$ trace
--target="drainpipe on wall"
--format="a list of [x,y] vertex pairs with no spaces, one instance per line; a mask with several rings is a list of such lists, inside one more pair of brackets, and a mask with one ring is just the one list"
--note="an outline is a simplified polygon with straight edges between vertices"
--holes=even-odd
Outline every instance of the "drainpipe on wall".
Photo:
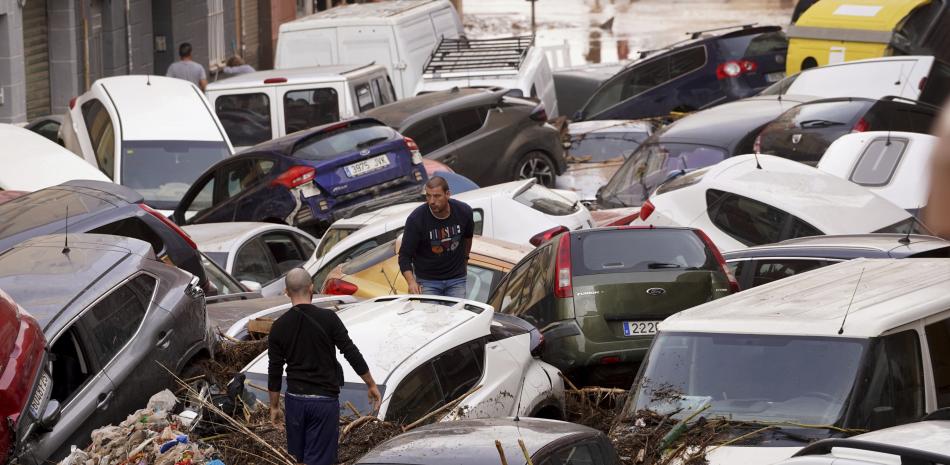
[[127,70],[128,70],[127,74],[133,74],[133,61],[132,38],[131,24],[130,13],[130,0],[125,0],[125,15],[127,42]]
[[83,71],[84,87],[83,92],[87,91],[90,87],[89,77],[89,54],[88,31],[88,20],[86,16],[86,8],[85,4],[86,0],[80,0],[80,14],[82,18],[83,54]]

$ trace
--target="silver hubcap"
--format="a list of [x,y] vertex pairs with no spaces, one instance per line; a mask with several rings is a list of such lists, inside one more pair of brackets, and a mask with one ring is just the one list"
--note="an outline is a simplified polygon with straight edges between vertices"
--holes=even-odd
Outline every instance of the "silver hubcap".
[[518,174],[520,179],[526,179],[535,178],[540,183],[546,186],[550,186],[554,184],[555,173],[552,166],[543,159],[536,157],[531,157],[522,164]]

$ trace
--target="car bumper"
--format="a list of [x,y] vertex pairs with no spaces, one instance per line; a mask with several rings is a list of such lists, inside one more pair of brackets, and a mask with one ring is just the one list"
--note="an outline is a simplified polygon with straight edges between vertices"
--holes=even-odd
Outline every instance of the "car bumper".
[[620,340],[594,341],[587,338],[574,320],[565,320],[559,326],[565,330],[545,332],[545,345],[543,353],[543,359],[564,372],[568,373],[581,369],[592,367],[621,364],[639,364],[643,359],[653,339],[654,335],[634,336]]
[[355,199],[340,202],[333,198],[315,197],[307,199],[304,203],[310,208],[301,208],[296,217],[298,224],[331,223],[337,220],[378,209],[395,204],[422,201],[425,178],[421,181],[413,180],[407,184],[403,178],[402,186],[399,190],[383,193],[384,186],[370,189]]

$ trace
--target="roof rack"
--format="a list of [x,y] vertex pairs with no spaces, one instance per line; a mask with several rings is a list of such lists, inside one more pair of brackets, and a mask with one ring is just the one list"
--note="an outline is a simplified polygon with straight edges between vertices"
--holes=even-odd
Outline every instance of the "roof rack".
[[437,47],[430,56],[423,70],[424,77],[429,78],[447,77],[447,73],[462,73],[469,75],[473,72],[479,72],[491,70],[491,74],[498,74],[498,71],[507,71],[513,74],[517,73],[525,59],[529,50],[534,44],[534,39],[531,35],[489,39],[449,38],[443,37]]
[[868,451],[899,456],[904,464],[908,458],[913,463],[950,463],[950,456],[933,452],[889,444],[872,442],[862,440],[839,438],[829,438],[812,443],[795,453],[793,457],[830,454],[833,448],[844,448]]

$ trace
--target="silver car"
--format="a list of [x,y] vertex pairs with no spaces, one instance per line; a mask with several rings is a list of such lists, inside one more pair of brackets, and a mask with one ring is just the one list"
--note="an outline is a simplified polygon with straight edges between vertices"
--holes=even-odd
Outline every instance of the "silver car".
[[208,328],[204,295],[194,275],[157,261],[149,243],[126,237],[92,234],[70,234],[41,236],[22,243],[0,254],[0,288],[37,319],[48,342],[48,362],[34,382],[30,402],[52,413],[42,415],[50,421],[22,422],[17,426],[15,456],[21,464],[37,464],[59,460],[67,454],[70,445],[84,446],[89,443],[91,430],[124,420],[129,413],[145,405],[151,395],[174,384],[174,379],[165,368],[186,379],[196,372],[195,361],[211,356],[213,336]]

